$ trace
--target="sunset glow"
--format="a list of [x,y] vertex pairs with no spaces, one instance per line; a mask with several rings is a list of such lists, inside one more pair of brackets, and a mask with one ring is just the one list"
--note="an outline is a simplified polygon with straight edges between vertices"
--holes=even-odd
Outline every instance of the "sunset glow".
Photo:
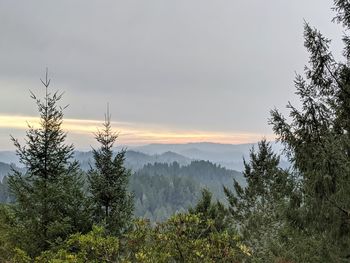
[[[173,129],[165,127],[159,127],[155,125],[145,125],[132,123],[118,122],[112,122],[112,125],[115,131],[119,133],[119,142],[123,144],[134,145],[138,145],[152,143],[177,143],[200,142],[209,142],[235,144],[256,142],[264,136],[269,139],[272,139],[272,135],[238,132],[226,133],[213,131],[185,130]],[[93,135],[101,126],[102,121],[96,120],[70,119],[66,118],[63,123],[63,129],[69,133],[85,137],[93,137]],[[40,118],[28,116],[20,116],[0,115],[0,129],[5,129],[24,130],[28,128],[28,124],[34,127],[38,127]]]

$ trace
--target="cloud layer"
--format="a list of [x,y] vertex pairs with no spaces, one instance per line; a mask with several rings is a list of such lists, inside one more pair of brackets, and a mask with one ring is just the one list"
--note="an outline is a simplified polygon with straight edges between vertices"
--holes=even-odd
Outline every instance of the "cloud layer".
[[[99,119],[103,114],[106,103],[110,102],[112,115],[121,123],[131,123],[161,127],[167,131],[205,131],[212,135],[216,134],[218,140],[229,134],[267,134],[271,132],[267,124],[270,109],[276,106],[282,109],[288,100],[293,100],[293,80],[295,71],[301,72],[308,59],[303,47],[302,28],[304,18],[317,26],[331,38],[340,34],[339,26],[330,23],[332,16],[329,1],[309,0],[280,1],[276,0],[261,1],[223,0],[181,0],[175,1],[161,0],[139,1],[134,0],[122,1],[117,0],[95,1],[78,0],[74,1],[25,1],[0,1],[0,112],[6,115],[35,116],[35,108],[28,96],[29,88],[40,96],[43,92],[39,79],[43,75],[45,67],[49,67],[53,90],[59,89],[65,92],[63,104],[70,104],[66,117],[73,119]],[[334,42],[336,49],[340,43]],[[192,140],[198,137],[194,133]]]

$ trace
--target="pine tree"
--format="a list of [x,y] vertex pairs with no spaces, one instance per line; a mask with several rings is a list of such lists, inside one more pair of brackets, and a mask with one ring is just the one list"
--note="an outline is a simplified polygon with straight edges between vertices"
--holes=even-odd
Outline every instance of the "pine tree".
[[57,105],[62,96],[56,92],[52,94],[48,91],[50,81],[46,71],[46,79],[42,82],[46,92],[43,100],[39,99],[31,92],[31,96],[36,102],[40,116],[40,127],[36,128],[29,125],[29,129],[26,134],[26,145],[22,146],[18,140],[12,137],[20,161],[26,168],[25,174],[15,169],[9,179],[9,186],[16,199],[15,210],[15,216],[19,223],[19,241],[22,241],[23,248],[32,255],[47,249],[52,245],[65,239],[69,234],[79,231],[85,231],[89,229],[89,222],[84,205],[85,199],[82,190],[82,181],[78,163],[72,160],[74,147],[65,143],[66,134],[61,127],[63,119],[63,109]]
[[[273,110],[271,121],[273,128],[279,139],[284,144],[295,169],[300,175],[300,194],[297,201],[291,204],[288,219],[294,231],[302,233],[310,238],[305,240],[304,244],[319,241],[313,249],[313,255],[319,255],[318,262],[347,262],[350,256],[350,116],[350,38],[347,34],[350,28],[350,2],[346,0],[336,0],[334,9],[337,14],[333,20],[344,25],[345,33],[343,38],[344,48],[344,60],[336,61],[329,49],[330,40],[326,38],[317,30],[306,23],[304,30],[305,46],[310,55],[309,66],[305,67],[305,77],[298,75],[295,81],[296,90],[301,102],[301,109],[289,104],[288,106],[291,119],[290,123],[278,110]],[[301,253],[295,252],[301,258]],[[294,247],[290,243],[288,247]],[[297,238],[295,243],[300,242]]]
[[112,234],[120,234],[126,230],[131,222],[131,220],[133,209],[133,198],[127,189],[131,171],[125,167],[124,163],[125,159],[125,150],[122,150],[114,156],[113,151],[114,144],[117,138],[117,134],[112,131],[109,112],[107,111],[103,125],[103,130],[97,132],[95,138],[100,144],[99,150],[93,149],[94,167],[90,169],[88,179],[89,177],[90,190],[92,197],[92,201],[94,208],[93,217],[96,223],[105,224],[106,230]]

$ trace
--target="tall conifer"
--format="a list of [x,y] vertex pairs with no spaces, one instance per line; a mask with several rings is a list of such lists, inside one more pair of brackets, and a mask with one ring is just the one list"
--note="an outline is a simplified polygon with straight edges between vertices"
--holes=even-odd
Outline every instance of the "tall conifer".
[[[279,139],[284,144],[295,169],[300,175],[301,185],[297,202],[292,202],[288,215],[289,222],[293,228],[293,233],[302,233],[306,237],[303,245],[315,243],[311,253],[319,258],[309,261],[316,262],[348,262],[350,257],[350,125],[350,38],[348,34],[350,29],[350,2],[346,0],[334,0],[336,15],[334,21],[341,23],[344,27],[343,43],[344,47],[344,58],[338,62],[330,51],[330,40],[325,37],[317,30],[306,23],[304,30],[305,46],[309,54],[309,65],[305,67],[305,76],[298,75],[295,80],[296,92],[300,99],[301,108],[288,104],[290,118],[288,121],[278,110],[273,110],[271,121],[273,128]],[[298,251],[299,247],[289,243],[288,247],[293,247],[299,258],[304,251]],[[297,240],[293,243],[301,243]],[[290,242],[294,241],[290,238]]]
[[93,149],[94,165],[89,172],[89,177],[90,190],[92,197],[93,206],[94,210],[93,217],[96,223],[104,224],[108,232],[112,234],[119,234],[126,230],[131,222],[131,220],[133,209],[133,199],[131,193],[128,192],[128,184],[131,171],[125,167],[124,163],[125,159],[125,150],[122,150],[114,156],[113,147],[118,135],[113,131],[111,126],[109,110],[107,110],[107,114],[105,116],[105,120],[103,124],[103,129],[98,131],[95,136],[96,140],[100,145],[100,149]]
[[250,158],[249,162],[244,161],[245,168],[243,172],[247,185],[244,187],[235,181],[233,191],[226,187],[223,187],[229,203],[229,209],[236,225],[240,231],[245,242],[250,248],[254,256],[265,262],[269,261],[266,257],[268,251],[267,243],[276,238],[278,234],[279,226],[281,226],[281,216],[289,196],[293,188],[293,180],[289,173],[279,167],[279,158],[272,150],[271,144],[264,139],[258,143],[258,150],[252,149],[250,153]]
[[38,129],[30,125],[26,135],[25,145],[23,147],[18,140],[12,137],[20,162],[27,168],[25,173],[14,170],[9,179],[9,186],[16,199],[15,214],[20,226],[19,241],[23,241],[24,248],[32,255],[49,248],[53,244],[64,239],[70,234],[79,231],[85,231],[88,227],[88,217],[84,206],[85,202],[84,195],[81,189],[83,183],[79,169],[78,162],[72,161],[74,146],[65,144],[66,134],[61,127],[63,119],[63,108],[56,105],[63,95],[56,92],[52,94],[49,91],[50,80],[46,71],[46,78],[42,83],[45,87],[45,96],[43,100],[38,98],[31,92],[31,96],[36,102],[40,116],[40,123]]

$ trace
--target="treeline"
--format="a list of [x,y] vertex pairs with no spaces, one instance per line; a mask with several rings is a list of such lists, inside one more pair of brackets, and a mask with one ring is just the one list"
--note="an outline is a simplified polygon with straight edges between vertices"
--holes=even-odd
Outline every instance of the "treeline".
[[226,202],[225,195],[223,189],[223,185],[230,185],[235,178],[243,187],[245,183],[241,173],[226,169],[220,166],[207,161],[192,161],[190,165],[181,166],[176,162],[171,164],[163,163],[148,164],[133,174],[130,179],[130,191],[134,193],[135,201],[135,215],[141,217],[149,219],[152,221],[162,221],[168,218],[172,215],[179,212],[184,212],[190,207],[194,206],[199,199],[201,189],[209,189],[213,194],[215,199]]
[[[149,164],[160,163],[171,163],[176,162],[180,164],[181,166],[190,164],[192,160],[181,155],[177,154],[173,152],[165,152],[159,155],[150,155],[140,152],[131,150],[127,150],[125,154],[125,166],[135,171],[142,169],[145,165]],[[75,151],[74,155],[74,159],[78,160],[80,167],[83,171],[88,171],[93,163],[92,151],[86,152]],[[114,147],[115,155],[118,150]]]
[[[143,168],[131,173],[128,185],[129,192],[134,194],[134,212],[135,216],[151,220],[153,222],[158,222],[166,220],[175,213],[187,211],[188,208],[193,206],[197,203],[201,189],[205,188],[211,191],[216,199],[226,202],[223,185],[229,185],[234,178],[244,186],[245,183],[241,173],[229,170],[208,161],[192,161],[190,164],[182,166],[176,162],[170,164],[164,163],[147,164]],[[15,201],[8,188],[8,176],[4,176],[3,180],[0,183],[0,203],[10,203]],[[82,179],[86,181],[88,177],[87,171],[80,171],[82,175]],[[10,169],[10,165],[4,164],[9,173]],[[14,167],[16,169],[25,172],[25,170]],[[92,159],[89,166],[94,165]]]
[[[130,175],[123,165],[123,151],[113,159],[110,146],[114,141],[113,133],[108,136],[96,136],[102,147],[94,153],[96,168],[89,172],[87,192],[83,193],[75,163],[68,162],[72,147],[63,144],[64,134],[60,131],[61,116],[44,109],[54,106],[50,96],[39,110],[57,120],[47,123],[38,130],[28,129],[27,147],[22,147],[14,139],[20,158],[27,166],[29,172],[25,175],[17,173],[9,178],[9,185],[16,198],[16,204],[1,207],[0,220],[0,258],[2,262],[275,262],[349,262],[350,254],[350,51],[350,36],[344,35],[344,58],[341,62],[336,61],[329,50],[330,41],[317,30],[305,23],[305,46],[310,54],[310,64],[305,69],[305,77],[297,75],[295,84],[301,105],[300,109],[288,103],[289,117],[288,121],[278,110],[272,110],[270,122],[279,141],[283,144],[292,166],[286,171],[279,166],[279,156],[273,152],[269,143],[263,140],[251,152],[243,173],[246,183],[245,187],[234,180],[233,185],[225,185],[224,190],[228,205],[213,200],[211,192],[204,189],[196,205],[186,211],[175,215],[164,222],[153,225],[147,221],[132,217],[131,195],[126,189],[126,182]],[[350,28],[350,2],[343,0],[336,0],[334,9],[337,14],[334,20],[342,24],[346,33]],[[108,118],[103,132],[110,131]],[[55,136],[61,140],[52,140]],[[47,158],[52,155],[59,158]],[[171,170],[179,169],[174,166]]]
[[[182,177],[175,175],[171,175],[167,173],[142,173],[142,170],[130,178],[130,188],[134,194],[135,204],[135,216],[145,218],[155,222],[160,222],[165,220],[176,213],[180,212],[184,212],[190,207],[195,204],[198,198],[198,193],[200,193],[200,187],[199,183],[190,177]],[[160,164],[156,164],[157,167]]]

